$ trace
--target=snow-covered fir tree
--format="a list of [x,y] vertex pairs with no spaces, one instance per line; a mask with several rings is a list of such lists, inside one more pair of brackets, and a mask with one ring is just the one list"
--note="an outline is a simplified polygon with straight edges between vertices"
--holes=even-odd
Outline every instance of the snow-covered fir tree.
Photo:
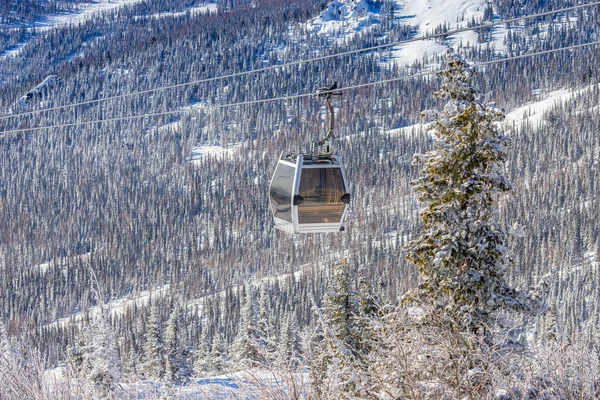
[[127,354],[123,364],[123,375],[132,379],[137,379],[138,375],[139,358],[136,352],[134,347],[132,346]]
[[439,73],[443,80],[441,90],[434,95],[448,101],[441,112],[427,112],[433,120],[431,132],[435,139],[434,149],[426,154],[415,156],[415,163],[422,165],[420,177],[412,183],[423,207],[420,212],[423,224],[423,234],[406,245],[407,258],[417,266],[421,281],[418,287],[403,296],[404,307],[389,311],[385,317],[386,324],[374,331],[377,335],[377,348],[369,366],[369,376],[382,384],[376,389],[394,396],[436,398],[456,397],[479,398],[488,396],[494,370],[499,366],[497,350],[505,336],[495,319],[502,310],[515,310],[531,313],[543,311],[544,307],[540,300],[540,291],[522,292],[510,287],[504,276],[511,263],[507,247],[507,236],[498,221],[495,201],[498,194],[508,191],[511,187],[502,174],[502,163],[506,158],[506,147],[511,140],[499,131],[496,123],[503,118],[503,112],[493,104],[482,104],[477,99],[477,90],[471,85],[477,69],[469,66],[462,56],[448,52],[446,69]]
[[211,349],[209,344],[207,340],[205,331],[203,330],[198,343],[196,343],[196,349],[194,357],[193,369],[196,375],[201,376],[206,374],[211,371],[210,366],[210,361]]
[[367,383],[364,375],[366,357],[373,346],[371,333],[373,320],[366,315],[376,308],[368,295],[362,296],[360,292],[371,293],[366,281],[361,280],[362,291],[357,290],[351,282],[352,278],[346,261],[335,265],[329,286],[323,301],[323,308],[320,320],[322,327],[322,338],[316,353],[310,361],[311,365],[311,372],[316,398],[336,398],[340,397],[357,398],[365,398]]
[[558,336],[557,311],[556,303],[551,305],[547,313],[544,328],[544,334],[543,332],[544,338],[548,341],[556,341]]
[[13,361],[15,357],[15,351],[10,341],[6,327],[0,319],[0,362],[9,363]]
[[165,347],[166,357],[165,368],[166,378],[168,382],[178,384],[185,383],[191,375],[192,369],[189,362],[190,355],[188,349],[183,343],[180,332],[181,326],[181,310],[176,306],[170,316],[165,335]]
[[263,353],[261,350],[261,336],[257,325],[257,319],[251,285],[245,285],[245,291],[244,304],[241,309],[240,314],[240,321],[238,334],[232,346],[232,353],[233,361],[248,366],[261,362],[263,358]]
[[302,353],[301,340],[297,325],[295,321],[295,315],[291,314],[286,317],[283,322],[280,333],[279,346],[279,356],[283,365],[287,365],[292,369],[297,367],[300,365],[302,358]]
[[208,363],[211,374],[220,374],[227,370],[230,366],[231,362],[224,345],[223,341],[220,337],[216,337],[213,341],[212,347]]
[[92,322],[81,331],[78,341],[69,350],[69,356],[72,370],[79,381],[91,385],[91,394],[94,398],[103,399],[110,399],[114,397],[121,379],[121,361],[118,351],[113,329],[106,316],[106,310],[102,309],[100,313]]
[[433,95],[448,101],[441,112],[430,111],[425,114],[433,120],[430,131],[435,140],[433,151],[415,156],[414,163],[422,166],[419,178],[412,183],[423,207],[420,212],[424,232],[406,246],[407,258],[417,266],[421,281],[420,286],[405,297],[405,301],[423,305],[442,314],[455,324],[457,329],[483,334],[486,326],[493,324],[493,312],[505,309],[533,312],[540,310],[541,304],[526,293],[517,291],[506,282],[505,273],[511,263],[507,247],[507,235],[498,222],[496,200],[498,194],[510,191],[511,185],[503,175],[502,164],[507,158],[506,148],[511,140],[499,130],[497,123],[505,118],[503,111],[492,103],[484,104],[477,100],[477,90],[471,85],[478,69],[469,65],[460,55],[449,52],[445,69],[438,74],[443,80],[439,91]]
[[143,345],[143,361],[140,370],[144,377],[154,379],[161,379],[165,373],[165,347],[162,326],[157,308],[152,308],[149,320],[146,327],[147,331],[145,337],[145,341]]

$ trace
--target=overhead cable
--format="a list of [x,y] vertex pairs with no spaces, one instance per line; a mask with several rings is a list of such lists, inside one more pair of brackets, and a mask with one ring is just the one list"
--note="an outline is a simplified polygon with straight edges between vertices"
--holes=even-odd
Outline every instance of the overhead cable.
[[[0,132],[0,134],[9,134],[36,131],[47,129],[67,128],[77,126],[145,118],[178,114],[188,113],[189,109],[179,109],[179,110],[149,113],[140,115],[106,118],[88,121],[84,121],[54,125],[28,128],[24,128]],[[554,53],[562,51],[572,50],[590,46],[600,45],[600,41],[574,45],[514,56],[478,63],[482,67],[525,58]],[[217,105],[200,106],[198,109],[207,110],[251,105],[269,102],[290,100],[314,96],[314,92],[294,95],[284,96]],[[393,78],[349,86],[335,89],[336,91],[341,92],[410,79],[414,79],[436,74],[441,71],[428,71],[417,74]]]

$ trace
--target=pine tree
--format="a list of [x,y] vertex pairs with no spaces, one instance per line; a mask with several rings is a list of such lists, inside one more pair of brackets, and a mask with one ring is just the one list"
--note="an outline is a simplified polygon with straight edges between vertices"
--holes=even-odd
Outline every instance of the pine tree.
[[165,361],[166,378],[168,382],[179,384],[185,383],[191,374],[191,368],[189,364],[189,356],[187,348],[182,343],[182,339],[180,334],[181,318],[181,313],[180,309],[176,307],[172,312],[167,327],[165,337],[166,363]]
[[207,342],[205,331],[203,331],[200,339],[200,343],[196,347],[196,351],[195,351],[193,368],[196,375],[201,376],[210,372],[210,355],[211,351],[208,341]]
[[[322,339],[315,356],[311,359],[311,373],[316,397],[321,398],[338,394],[343,397],[356,398],[364,398],[366,384],[363,374],[366,368],[365,362],[372,345],[369,339],[370,321],[363,312],[362,299],[365,304],[365,310],[370,308],[369,300],[361,298],[360,293],[356,291],[352,285],[348,266],[345,262],[336,264],[328,289],[324,298],[321,320],[323,331]],[[371,292],[365,280],[365,292]]]
[[545,329],[544,336],[546,340],[551,341],[556,341],[558,332],[557,325],[557,308],[555,303],[549,309],[547,315],[546,314]]
[[[403,305],[410,306],[406,311],[398,310],[391,315],[392,326],[384,330],[404,337],[392,337],[385,350],[388,365],[399,356],[411,358],[418,354],[412,365],[404,363],[399,370],[380,364],[375,374],[397,377],[391,385],[400,396],[444,397],[450,395],[459,398],[481,398],[487,396],[496,352],[495,334],[502,329],[494,323],[499,311],[508,310],[536,313],[543,311],[544,307],[540,300],[540,287],[530,293],[518,291],[508,285],[503,275],[511,263],[506,245],[507,235],[498,222],[495,200],[497,196],[510,190],[511,186],[502,174],[501,167],[507,156],[506,149],[510,142],[509,138],[499,132],[497,124],[505,114],[493,104],[483,104],[476,100],[477,91],[471,85],[477,69],[469,66],[459,55],[448,52],[446,69],[438,74],[443,78],[440,91],[434,96],[449,100],[441,112],[427,112],[432,119],[431,131],[435,139],[433,150],[423,155],[415,155],[415,164],[422,164],[421,176],[411,183],[423,206],[420,212],[424,232],[406,245],[407,259],[417,266],[421,281],[418,287],[404,296]],[[422,385],[417,382],[432,381],[441,382],[433,386]]]
[[11,343],[4,323],[0,319],[0,361],[8,363],[14,361],[14,355],[15,351]]
[[227,353],[224,346],[223,341],[220,337],[215,337],[213,341],[212,347],[209,359],[209,365],[211,372],[215,374],[219,374],[225,371],[228,367],[230,363]]
[[147,332],[145,336],[146,341],[143,346],[144,360],[140,368],[141,371],[146,378],[157,379],[161,379],[165,373],[165,351],[162,330],[157,309],[153,307],[150,315],[150,319],[147,325]]
[[136,379],[138,374],[138,357],[133,346],[131,346],[123,365],[123,375],[132,379]]
[[233,357],[234,361],[240,363],[245,366],[249,366],[262,361],[262,353],[260,347],[260,337],[257,325],[257,320],[255,312],[255,308],[252,296],[252,290],[250,285],[247,285],[245,289],[246,294],[243,306],[240,313],[240,321],[238,334],[232,346]]
[[108,321],[103,308],[99,315],[92,323],[83,329],[74,345],[69,348],[69,358],[72,369],[80,381],[90,385],[95,398],[104,399],[114,398],[121,376],[121,363],[112,326]]
[[281,364],[288,365],[292,368],[297,368],[301,361],[301,340],[298,332],[298,328],[295,319],[295,314],[291,314],[286,317],[281,328],[279,352],[281,359],[282,357]]
[[170,382],[179,383],[179,372],[181,360],[181,351],[179,341],[179,314],[177,309],[174,309],[171,314],[167,327],[165,336],[166,358],[165,368],[166,370],[166,379]]
[[435,138],[434,149],[424,155],[415,155],[415,164],[422,164],[421,176],[411,184],[424,207],[420,211],[424,233],[406,246],[408,259],[417,266],[422,282],[406,299],[439,310],[459,328],[475,333],[483,333],[484,327],[492,323],[492,313],[504,309],[534,311],[540,307],[539,303],[510,287],[503,277],[510,262],[506,245],[507,235],[497,221],[497,209],[494,204],[497,195],[509,191],[512,187],[502,174],[501,167],[507,156],[506,149],[510,142],[508,137],[499,132],[497,125],[504,117],[504,112],[493,104],[482,104],[476,100],[477,91],[471,85],[477,69],[469,66],[459,55],[449,53],[445,70],[439,73],[443,80],[440,91],[434,94],[438,98],[449,99],[442,112],[427,112],[433,120],[431,132]]
[[110,398],[114,396],[113,394],[117,387],[121,377],[121,361],[119,356],[113,328],[109,323],[103,309],[101,314],[96,320],[93,326],[92,342],[93,348],[89,355],[91,359],[92,370],[88,373],[88,378],[99,390],[103,397]]
[[357,302],[358,310],[354,318],[355,321],[352,333],[355,341],[355,347],[359,356],[363,360],[373,348],[374,334],[374,325],[380,325],[380,316],[381,302],[378,297],[374,295],[371,285],[368,283],[365,269],[362,265],[358,271],[358,297]]

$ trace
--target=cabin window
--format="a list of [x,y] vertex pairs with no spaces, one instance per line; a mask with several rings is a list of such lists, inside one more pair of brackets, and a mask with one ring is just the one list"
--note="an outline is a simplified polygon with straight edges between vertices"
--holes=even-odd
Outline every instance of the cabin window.
[[323,223],[340,223],[346,205],[342,201],[342,197],[346,192],[342,173],[340,168],[308,168],[302,170],[299,190],[299,194],[304,200],[298,207],[298,219],[300,224]]
[[271,183],[270,192],[271,205],[274,216],[290,223],[292,222],[291,201],[295,173],[295,169],[294,167],[279,163],[276,168],[274,176]]

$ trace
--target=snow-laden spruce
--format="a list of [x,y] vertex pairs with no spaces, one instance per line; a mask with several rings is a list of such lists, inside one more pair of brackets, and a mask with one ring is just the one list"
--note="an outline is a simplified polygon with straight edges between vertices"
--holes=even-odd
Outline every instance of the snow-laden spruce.
[[441,310],[463,328],[476,332],[484,325],[488,324],[492,313],[500,309],[512,309],[529,312],[541,311],[542,307],[535,296],[511,288],[504,279],[505,271],[511,263],[507,247],[507,235],[497,221],[497,208],[494,203],[498,194],[510,191],[511,185],[502,174],[502,165],[507,157],[506,148],[511,140],[499,131],[497,122],[504,120],[504,112],[492,103],[484,104],[476,100],[477,90],[471,85],[478,68],[469,66],[460,56],[449,52],[445,69],[439,73],[443,80],[440,91],[434,93],[436,97],[449,100],[441,112],[433,111],[424,112],[433,122],[430,129],[435,141],[433,150],[415,156],[414,163],[423,166],[419,178],[411,183],[423,207],[420,212],[423,224],[423,234],[406,246],[408,259],[417,266],[421,279],[420,286],[405,297],[405,301],[428,305]]

